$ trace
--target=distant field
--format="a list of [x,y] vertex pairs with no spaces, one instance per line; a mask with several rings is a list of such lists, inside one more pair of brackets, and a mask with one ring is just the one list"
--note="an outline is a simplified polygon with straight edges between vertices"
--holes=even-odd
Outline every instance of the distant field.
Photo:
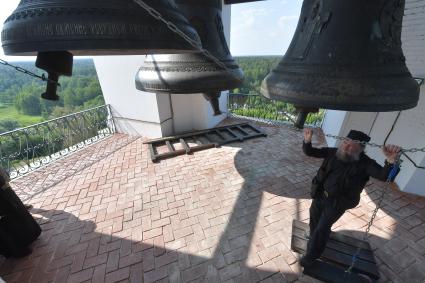
[[10,106],[6,107],[2,106],[4,107],[0,107],[0,121],[5,120],[9,120],[11,119],[16,121],[23,127],[38,123],[43,121],[43,118],[40,116],[31,116],[18,113],[14,106]]

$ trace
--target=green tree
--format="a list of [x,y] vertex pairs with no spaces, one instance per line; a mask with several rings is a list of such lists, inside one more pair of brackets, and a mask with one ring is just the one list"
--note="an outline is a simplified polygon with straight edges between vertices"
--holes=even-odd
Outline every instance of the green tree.
[[7,119],[5,120],[0,121],[0,133],[5,133],[3,132],[11,131],[15,129],[20,127],[19,123],[18,122],[14,120]]
[[18,111],[23,114],[36,116],[37,115],[41,115],[40,93],[34,92],[33,93],[33,88],[29,87],[28,87],[19,92],[15,100],[15,106]]
[[[87,109],[86,107],[96,106],[104,102],[101,89],[92,59],[74,60],[73,77],[61,77],[59,82],[61,85],[58,89],[59,101],[48,101],[40,98],[40,94],[45,91],[46,83],[42,81],[17,72],[13,69],[0,64],[0,107],[14,106],[22,114],[40,115],[45,119],[50,118],[53,111],[55,116],[59,113],[69,114],[75,111]],[[18,62],[18,66],[41,75],[43,71],[35,67],[33,62]],[[56,107],[64,108],[60,112]],[[32,110],[28,105],[32,105]],[[30,94],[34,94],[32,98]]]

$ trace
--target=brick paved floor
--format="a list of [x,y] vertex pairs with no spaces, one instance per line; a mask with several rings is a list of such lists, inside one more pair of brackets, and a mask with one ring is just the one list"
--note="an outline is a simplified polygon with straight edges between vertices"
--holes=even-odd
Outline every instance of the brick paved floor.
[[[290,250],[291,223],[294,218],[307,221],[310,202],[308,195],[309,182],[320,161],[305,157],[300,150],[302,134],[288,126],[272,126],[260,125],[270,136],[166,160],[156,164],[150,162],[148,149],[141,138],[133,138],[123,135],[117,135],[13,182],[14,187],[23,199],[35,206],[33,213],[43,228],[43,234],[33,245],[34,253],[25,259],[0,259],[0,276],[8,282],[238,282],[316,282],[301,274],[297,254]],[[425,199],[401,193],[393,189],[388,192],[371,232],[371,241],[382,275],[382,282],[425,282]],[[360,205],[347,213],[333,227],[361,238],[383,184],[372,180],[364,191]]]

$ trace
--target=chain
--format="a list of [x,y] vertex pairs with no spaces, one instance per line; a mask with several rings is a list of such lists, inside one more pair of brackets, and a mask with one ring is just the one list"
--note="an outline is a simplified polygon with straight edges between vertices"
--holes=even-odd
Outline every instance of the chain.
[[[349,140],[351,141],[365,146],[368,145],[372,147],[382,148],[385,146],[374,143],[366,142],[354,140],[352,140],[346,137],[337,136],[328,134],[327,134],[324,136],[340,140]],[[404,153],[413,152],[411,153],[421,152],[425,153],[425,148],[411,148],[409,149],[402,149],[401,151]]]
[[[376,217],[377,213],[381,206],[385,196],[386,191],[389,189],[389,185],[395,177],[397,175],[399,167],[401,162],[400,158],[400,154],[399,154],[388,177],[386,181],[386,187],[383,189],[381,189],[381,194],[379,198],[379,200],[373,212],[370,220],[368,223],[365,233],[363,237],[363,241],[366,241],[368,239],[371,227]],[[350,266],[346,271],[347,273],[351,273],[352,269],[353,269],[358,257],[362,247],[358,247],[355,254],[353,255],[352,262]]]
[[0,64],[3,65],[14,68],[17,71],[25,74],[42,80],[43,81],[47,81],[55,84],[59,86],[61,85],[57,82],[50,79],[46,78],[45,74],[40,75],[42,76],[36,74],[21,67],[17,66],[15,66],[1,59],[0,60]]
[[157,11],[151,7],[142,0],[134,0],[135,4],[136,3],[148,12],[152,16],[156,19],[163,22],[168,28],[170,30],[179,36],[186,41],[193,47],[198,51],[211,60],[221,68],[227,72],[233,77],[240,81],[240,79],[233,75],[232,71],[227,66],[214,56],[207,50],[199,46],[198,42],[188,36],[182,31],[173,23],[167,20]]

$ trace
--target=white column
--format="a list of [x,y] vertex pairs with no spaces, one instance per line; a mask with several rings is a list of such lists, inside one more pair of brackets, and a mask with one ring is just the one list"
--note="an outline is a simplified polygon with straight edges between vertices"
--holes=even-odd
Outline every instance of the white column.
[[118,132],[150,137],[162,137],[164,125],[166,122],[168,113],[163,113],[159,107],[157,94],[153,93],[141,92],[135,88],[135,76],[141,64],[143,63],[145,56],[103,56],[101,57],[94,57],[94,61],[101,86],[106,103],[111,105],[111,107]]

